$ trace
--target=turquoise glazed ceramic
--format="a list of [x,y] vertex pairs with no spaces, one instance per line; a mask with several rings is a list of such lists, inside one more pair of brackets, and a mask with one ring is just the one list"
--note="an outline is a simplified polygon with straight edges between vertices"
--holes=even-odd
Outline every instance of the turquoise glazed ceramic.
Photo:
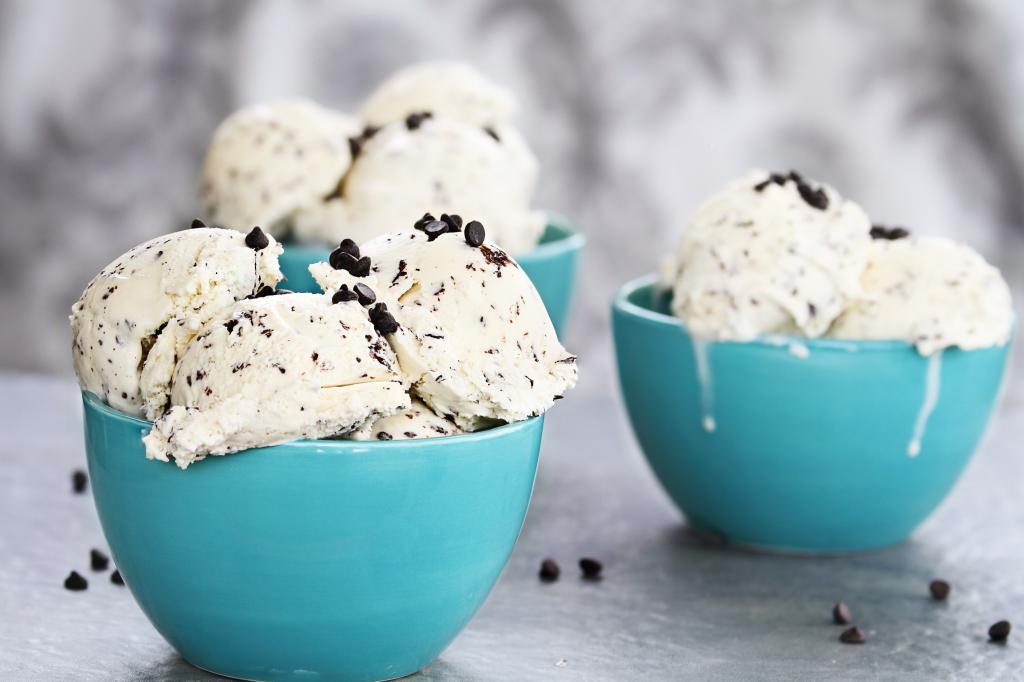
[[[583,235],[573,229],[565,219],[549,215],[549,222],[539,245],[533,250],[516,258],[539,292],[557,332],[561,334],[569,314],[580,252],[585,242]],[[287,244],[280,259],[281,269],[286,279],[282,286],[294,291],[315,292],[320,291],[307,270],[311,263],[327,260],[330,250],[318,247]]]
[[904,541],[950,491],[975,449],[991,416],[1002,379],[1010,345],[977,351],[947,350],[929,360],[901,341],[851,342],[773,337],[748,343],[695,343],[653,288],[653,276],[624,285],[613,302],[613,330],[621,389],[636,437],[658,479],[693,527],[741,545],[810,552],[832,552],[883,547]]
[[442,438],[383,442],[301,441],[202,460],[183,472],[171,463],[147,460],[140,439],[151,425],[111,410],[91,394],[84,394],[85,440],[93,492],[102,526],[119,571],[152,624],[190,663],[218,674],[253,680],[386,680],[412,674],[432,662],[474,615],[496,582],[520,531],[534,483],[543,419],[536,418],[482,432]]

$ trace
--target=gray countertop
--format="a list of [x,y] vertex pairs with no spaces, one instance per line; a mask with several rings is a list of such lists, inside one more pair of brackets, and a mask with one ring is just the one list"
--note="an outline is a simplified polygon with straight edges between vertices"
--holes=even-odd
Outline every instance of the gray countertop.
[[[1017,445],[1024,433],[1024,402],[1011,390],[986,441],[952,495],[909,543],[890,550],[827,558],[764,555],[708,545],[691,536],[646,467],[615,397],[570,397],[549,414],[540,473],[527,523],[506,571],[482,610],[441,658],[415,679],[433,680],[890,679],[1024,679],[1024,506],[1019,504],[1024,472]],[[72,381],[0,374],[0,680],[216,680],[185,663],[148,624],[127,590],[88,570],[88,549],[105,547],[90,496],[70,492],[70,471],[84,464],[77,390]],[[831,604],[844,599],[870,639],[863,647],[838,643],[840,628],[830,623]],[[605,578],[598,583],[577,578],[575,561],[585,554],[605,563]],[[987,642],[987,626],[1003,617],[1021,625],[1005,646]],[[560,581],[545,585],[536,578],[539,561],[548,555],[558,559],[564,570]],[[954,584],[948,603],[929,599],[927,583],[936,576]],[[87,592],[64,591],[62,581],[73,567],[91,580]]]

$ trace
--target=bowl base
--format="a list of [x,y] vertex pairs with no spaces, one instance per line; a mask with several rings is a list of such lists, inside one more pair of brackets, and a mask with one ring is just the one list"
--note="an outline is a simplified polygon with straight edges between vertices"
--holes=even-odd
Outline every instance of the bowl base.
[[891,542],[880,543],[876,546],[854,547],[829,547],[817,548],[781,545],[735,540],[726,537],[721,532],[700,526],[687,520],[685,524],[686,530],[704,545],[723,548],[748,553],[767,555],[823,558],[848,556],[854,554],[859,554],[884,551],[904,544],[911,538],[907,537]]
[[[208,673],[229,679],[238,680],[245,682],[277,682],[281,680],[301,680],[305,682],[316,679],[321,679],[321,675],[313,671],[297,671],[290,674],[282,670],[280,674],[276,673],[268,677],[247,677],[202,666],[182,657],[191,666]],[[397,680],[409,678],[426,670],[434,661],[426,665],[393,677],[379,678],[357,678],[362,682],[390,682]],[[330,676],[330,679],[347,679]]]

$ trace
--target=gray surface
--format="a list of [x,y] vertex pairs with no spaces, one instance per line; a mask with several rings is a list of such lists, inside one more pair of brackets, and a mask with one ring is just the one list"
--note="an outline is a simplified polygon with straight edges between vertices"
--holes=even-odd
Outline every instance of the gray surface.
[[[1024,624],[1024,509],[1018,503],[1024,469],[1018,450],[1024,404],[1011,392],[988,440],[951,498],[909,544],[890,550],[847,557],[813,558],[759,555],[705,545],[690,536],[645,467],[613,398],[567,399],[550,415],[541,472],[526,527],[508,568],[488,602],[457,641],[418,679],[459,680],[788,679],[1014,679],[1024,675],[1024,633],[1015,631],[1006,647],[986,642],[987,625],[1003,617]],[[104,546],[90,497],[70,494],[69,470],[84,465],[76,389],[70,382],[0,375],[0,615],[0,680],[84,679],[88,680],[213,679],[181,660],[147,623],[127,591],[88,571],[88,549]],[[862,648],[838,644],[839,627],[829,624],[830,604],[842,597],[872,639]],[[583,554],[603,559],[607,577],[597,584],[578,580],[572,564]],[[927,597],[927,582],[934,576],[944,576],[955,585],[949,604],[937,604]],[[537,562],[548,554],[562,562],[563,578],[552,585],[536,579]],[[93,581],[85,593],[69,593],[60,586],[70,568],[77,568]]]

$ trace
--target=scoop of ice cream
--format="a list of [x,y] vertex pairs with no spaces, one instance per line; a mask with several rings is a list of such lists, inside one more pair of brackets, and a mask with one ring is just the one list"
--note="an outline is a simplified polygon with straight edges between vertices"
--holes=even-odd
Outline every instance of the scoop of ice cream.
[[861,278],[864,296],[853,304],[838,318],[828,335],[845,339],[901,339],[914,343],[921,354],[928,355],[945,347],[956,346],[968,350],[1006,344],[1011,332],[1013,312],[1009,288],[999,272],[969,247],[937,236],[872,240],[866,268]]
[[413,399],[409,407],[397,413],[375,421],[351,433],[348,438],[355,440],[396,440],[439,437],[457,434],[462,432],[454,423],[439,416],[418,399]]
[[336,191],[351,162],[348,138],[358,134],[361,126],[354,120],[305,100],[289,100],[247,107],[231,115],[216,129],[206,154],[201,176],[200,199],[204,215],[218,225],[247,230],[254,225],[259,225],[280,236],[296,210],[319,203]]
[[335,244],[345,236],[360,242],[403,229],[424,212],[471,214],[486,225],[491,239],[512,253],[523,253],[535,247],[546,223],[543,214],[530,208],[537,177],[537,162],[520,135],[509,126],[498,126],[490,132],[457,120],[433,117],[419,120],[412,127],[403,122],[389,124],[364,141],[342,188],[341,197],[299,212],[295,219],[296,235],[303,239]]
[[432,61],[412,65],[397,72],[384,81],[366,101],[360,114],[371,124],[379,126],[404,119],[411,113],[431,112],[439,116],[457,119],[476,126],[491,126],[505,122],[515,114],[516,102],[510,92],[490,81],[469,64],[453,61]]
[[260,232],[248,237],[233,230],[202,228],[177,232],[157,238],[133,248],[102,270],[89,284],[71,310],[74,365],[82,388],[98,395],[110,406],[127,414],[155,419],[166,408],[174,364],[187,343],[209,319],[227,314],[235,302],[281,280],[278,258],[283,248],[275,241]]
[[673,292],[673,310],[696,336],[724,340],[749,340],[765,333],[801,333],[811,337],[821,336],[849,302],[860,294],[860,276],[866,263],[869,244],[870,221],[862,209],[829,187],[806,180],[795,174],[783,175],[753,172],[703,203],[692,217],[673,258],[662,277]]
[[144,440],[148,457],[166,461],[171,456],[181,469],[209,454],[217,455],[304,438],[323,438],[344,434],[410,405],[392,350],[370,323],[366,310],[356,300],[334,304],[321,294],[286,294],[241,301],[235,306],[229,318],[214,320],[188,344],[174,372],[170,411],[156,422]]
[[316,263],[309,268],[317,282],[329,293],[367,283],[376,293],[379,306],[370,312],[385,331],[414,393],[436,413],[452,420],[462,429],[472,431],[500,422],[518,421],[541,413],[576,382],[575,358],[561,346],[542,302],[528,277],[505,251],[491,243],[480,243],[482,227],[470,221],[463,230],[438,233],[431,221],[419,221],[424,230],[405,231],[379,237],[363,245],[360,256],[371,260],[373,269],[364,277],[355,277],[347,269],[333,269],[329,263]]

